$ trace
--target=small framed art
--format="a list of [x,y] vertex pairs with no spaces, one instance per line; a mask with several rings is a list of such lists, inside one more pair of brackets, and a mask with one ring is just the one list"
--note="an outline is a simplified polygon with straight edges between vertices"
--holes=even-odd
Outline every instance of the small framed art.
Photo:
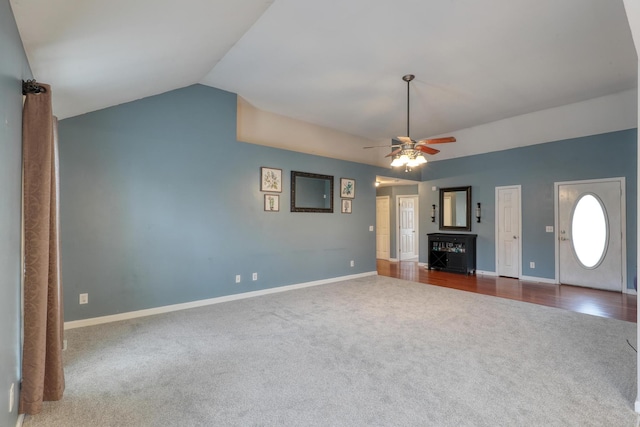
[[279,195],[271,194],[265,194],[264,197],[264,211],[274,212],[278,212],[279,210]]
[[267,192],[282,192],[282,171],[281,169],[265,167],[261,167],[261,182],[260,191]]
[[345,178],[340,178],[340,198],[355,198],[355,179]]
[[341,213],[351,214],[352,212],[352,200],[350,199],[342,199],[341,202]]

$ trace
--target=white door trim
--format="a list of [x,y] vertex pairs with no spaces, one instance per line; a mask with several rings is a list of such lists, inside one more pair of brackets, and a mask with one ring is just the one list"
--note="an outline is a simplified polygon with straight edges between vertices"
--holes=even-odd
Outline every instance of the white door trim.
[[560,272],[559,260],[560,254],[558,233],[559,219],[559,208],[558,204],[559,188],[561,185],[582,184],[609,182],[620,182],[622,195],[621,200],[621,239],[622,257],[621,261],[622,275],[622,293],[633,293],[635,291],[627,288],[627,268],[626,223],[626,184],[625,177],[608,178],[557,182],[554,183],[554,237],[555,243],[554,247],[555,253],[555,281],[558,285],[560,282],[559,276]]
[[494,229],[495,255],[495,272],[497,276],[499,272],[499,230],[499,190],[508,189],[517,189],[519,195],[518,206],[519,215],[518,226],[518,273],[517,275],[518,279],[522,279],[522,196],[521,185],[508,185],[506,186],[501,186],[495,187],[495,205],[494,212],[496,212]]
[[396,244],[396,259],[400,261],[400,246],[399,242],[400,232],[400,198],[412,198],[416,201],[414,202],[415,234],[416,235],[415,242],[415,249],[416,259],[419,259],[419,195],[398,195],[395,200],[396,212],[396,222],[395,226]]
[[[390,244],[391,236],[390,212],[391,211],[387,212],[387,219],[389,220],[389,224],[387,224],[387,226],[389,233],[386,238],[387,242],[386,247],[389,248],[389,255],[387,259],[391,260]],[[376,212],[377,210],[377,204],[378,200],[385,200],[387,201],[387,205],[390,206],[391,201],[391,197],[387,195],[388,196],[376,196]],[[377,236],[379,231],[379,227],[377,227],[377,223],[378,219],[376,216],[376,243],[377,241]],[[377,251],[377,246],[376,248],[376,253]]]

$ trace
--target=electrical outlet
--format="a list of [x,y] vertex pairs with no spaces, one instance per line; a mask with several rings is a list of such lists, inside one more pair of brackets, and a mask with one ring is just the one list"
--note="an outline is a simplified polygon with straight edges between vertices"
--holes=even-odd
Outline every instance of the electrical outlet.
[[546,228],[545,229],[547,233],[552,233],[554,231],[554,227],[552,226],[546,226]]
[[13,409],[14,405],[15,393],[15,383],[12,383],[9,392],[9,413],[11,413]]
[[353,267],[354,267],[354,260],[351,260],[350,262],[350,266]]
[[236,283],[240,283],[241,281],[241,275],[236,275],[235,277],[235,281]]
[[535,262],[530,262],[530,267],[531,269],[535,269]]
[[258,277],[258,273],[256,272],[255,271],[252,275],[252,279],[253,281],[257,281]]
[[84,294],[79,294],[79,304],[88,304],[88,293],[82,293]]

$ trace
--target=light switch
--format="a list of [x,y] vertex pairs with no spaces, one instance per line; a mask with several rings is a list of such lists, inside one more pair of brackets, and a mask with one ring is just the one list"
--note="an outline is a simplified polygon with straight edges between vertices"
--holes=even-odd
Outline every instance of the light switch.
[[369,231],[374,231],[374,226],[372,225],[369,226]]
[[552,226],[546,226],[546,232],[551,233],[554,231],[554,227]]

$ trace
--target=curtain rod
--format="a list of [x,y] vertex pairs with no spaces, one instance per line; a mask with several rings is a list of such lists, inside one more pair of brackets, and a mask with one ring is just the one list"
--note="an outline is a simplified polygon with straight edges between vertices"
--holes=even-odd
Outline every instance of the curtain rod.
[[22,81],[22,95],[26,95],[30,93],[36,93],[34,94],[44,93],[46,92],[46,88],[38,84],[36,80],[32,79],[33,80]]

